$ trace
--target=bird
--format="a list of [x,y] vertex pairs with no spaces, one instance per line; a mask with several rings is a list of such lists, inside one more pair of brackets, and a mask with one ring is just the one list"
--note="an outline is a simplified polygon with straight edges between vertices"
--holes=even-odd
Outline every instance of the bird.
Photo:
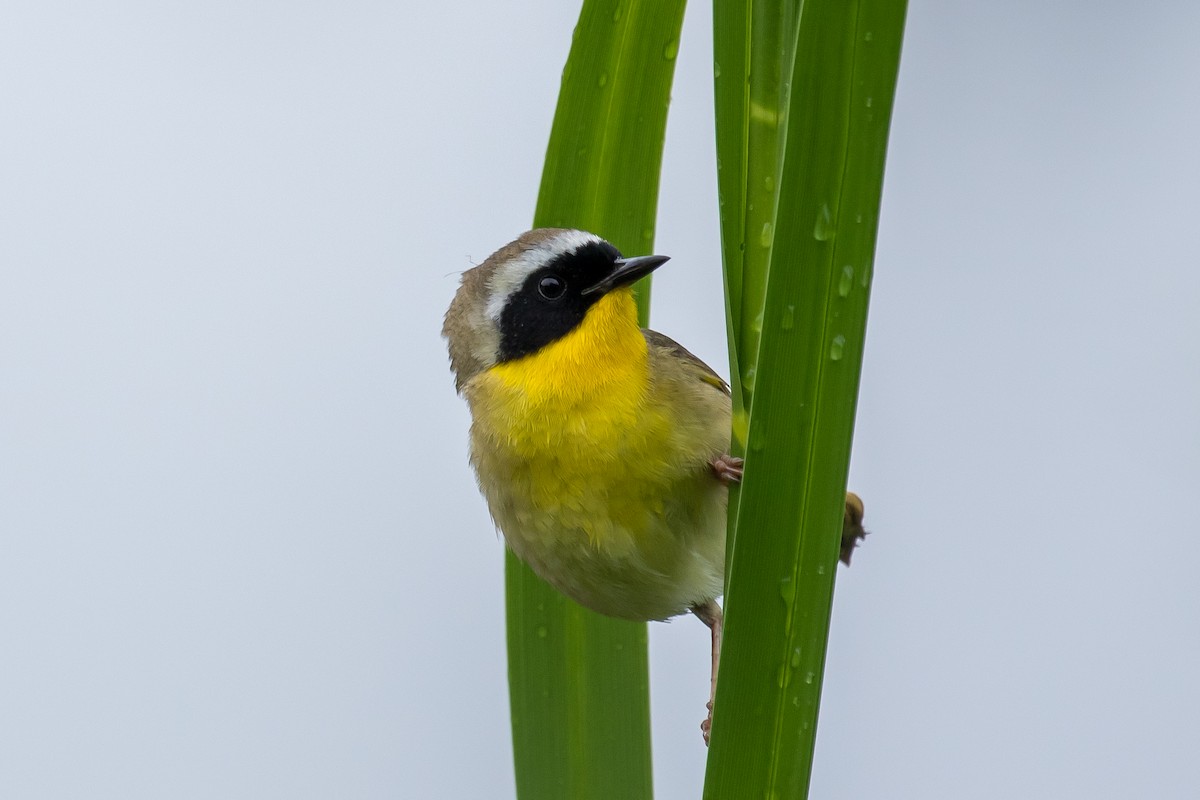
[[[723,616],[718,600],[724,589],[727,489],[742,478],[744,462],[731,454],[731,399],[729,386],[713,369],[668,336],[640,327],[632,284],[670,260],[666,255],[624,257],[614,245],[595,234],[575,229],[539,228],[524,233],[463,274],[442,326],[456,388],[470,409],[469,458],[492,518],[509,548],[543,580],[584,607],[611,617],[640,621],[665,620],[690,612],[709,627],[712,639],[709,714],[701,726],[707,744],[719,663]],[[845,564],[864,534],[862,500],[847,493],[841,557]]]

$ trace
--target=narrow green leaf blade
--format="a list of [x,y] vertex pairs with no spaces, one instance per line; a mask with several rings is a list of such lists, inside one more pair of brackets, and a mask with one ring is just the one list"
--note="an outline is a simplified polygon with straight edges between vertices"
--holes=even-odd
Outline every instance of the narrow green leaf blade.
[[[574,798],[594,800],[650,798],[652,793],[646,625],[605,618],[580,607],[550,588],[510,554],[506,566],[510,698],[518,795],[522,800]],[[602,235],[629,256],[651,253],[666,117],[684,6],[683,0],[585,0],[564,74],[534,220],[534,225],[581,228]],[[648,281],[638,289],[643,325],[647,315]]]
[[[584,228],[605,237],[627,255],[649,254],[653,244],[665,126],[684,7],[684,0],[586,0],[563,78],[535,214],[535,225]],[[648,316],[648,279],[638,285],[642,321]]]
[[[749,413],[753,397],[767,277],[769,270],[790,96],[788,92],[796,41],[795,28],[802,0],[766,2],[714,2],[714,79],[719,196],[733,409],[732,455],[744,456]],[[732,554],[741,489],[732,487],[728,503],[729,537],[728,552]]]
[[537,578],[524,564],[509,552],[506,565],[510,699],[518,796],[522,800],[549,798],[652,797],[646,624],[604,618],[580,607]]
[[704,797],[806,798],[809,785],[861,359],[888,132],[906,5],[896,0],[806,0],[800,14],[790,85],[789,113],[757,361],[755,394],[748,426],[747,460],[726,597],[726,633]]
[[[752,395],[772,241],[790,97],[787,92],[796,43],[795,28],[802,0],[759,2],[714,2],[714,80],[718,161],[718,184],[728,316],[734,334],[730,339],[731,363],[737,376],[736,408],[749,408]],[[734,447],[744,446],[744,429],[734,431],[743,435]]]

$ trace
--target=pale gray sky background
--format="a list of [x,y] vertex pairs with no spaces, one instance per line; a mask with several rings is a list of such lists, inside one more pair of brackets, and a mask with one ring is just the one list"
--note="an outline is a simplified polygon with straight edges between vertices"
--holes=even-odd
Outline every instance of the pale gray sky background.
[[[577,4],[546,0],[498,3],[216,3],[205,4],[12,2],[0,27],[0,794],[2,798],[512,798],[502,617],[501,550],[465,460],[466,410],[454,394],[438,329],[460,272],[527,228]],[[1199,785],[1200,543],[1192,507],[1200,478],[1200,199],[1200,4],[912,2],[892,133],[852,476],[874,534],[839,578],[813,791],[815,798],[1193,798]],[[657,250],[674,257],[656,280],[654,324],[725,372],[712,137],[709,7],[695,1],[685,25],[668,134]],[[657,797],[698,798],[705,753],[698,730],[706,694],[707,632],[690,618],[651,627]]]

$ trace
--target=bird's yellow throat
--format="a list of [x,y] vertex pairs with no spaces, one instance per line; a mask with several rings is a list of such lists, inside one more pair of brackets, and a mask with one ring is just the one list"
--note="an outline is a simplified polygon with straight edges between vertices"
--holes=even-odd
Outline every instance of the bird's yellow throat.
[[590,308],[581,323],[566,335],[530,355],[491,367],[482,377],[481,391],[468,392],[476,419],[516,450],[529,453],[555,447],[582,434],[593,446],[602,447],[633,425],[646,394],[649,380],[647,343],[638,324],[636,304],[630,289],[624,288],[607,293]]
[[607,293],[589,309],[580,324],[569,333],[530,355],[492,367],[490,373],[509,388],[520,390],[528,402],[570,405],[586,401],[602,392],[609,402],[622,403],[640,399],[644,392],[647,380],[647,344],[638,324],[636,305],[631,290],[623,288]]

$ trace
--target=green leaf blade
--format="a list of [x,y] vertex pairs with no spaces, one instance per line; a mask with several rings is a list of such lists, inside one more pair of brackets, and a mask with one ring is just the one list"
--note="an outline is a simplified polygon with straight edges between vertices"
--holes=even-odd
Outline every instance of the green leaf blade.
[[651,797],[646,625],[605,618],[579,607],[539,579],[509,552],[506,567],[510,692],[518,798]]
[[[520,800],[646,798],[652,795],[646,624],[606,618],[578,606],[553,590],[509,553],[506,563],[509,676],[517,789]],[[564,74],[534,218],[535,227],[575,227],[602,235],[629,256],[651,253],[666,119],[684,5],[683,0],[585,0]],[[643,324],[647,318],[649,283],[639,285],[639,308]]]
[[[726,601],[726,634],[704,797],[806,797],[809,785],[858,384],[888,128],[904,19],[904,3],[891,0],[808,0],[796,28],[774,234],[767,266],[753,403],[748,424],[745,476],[737,509]],[[744,263],[743,298],[750,278]],[[738,342],[737,351],[746,357],[745,342]]]

